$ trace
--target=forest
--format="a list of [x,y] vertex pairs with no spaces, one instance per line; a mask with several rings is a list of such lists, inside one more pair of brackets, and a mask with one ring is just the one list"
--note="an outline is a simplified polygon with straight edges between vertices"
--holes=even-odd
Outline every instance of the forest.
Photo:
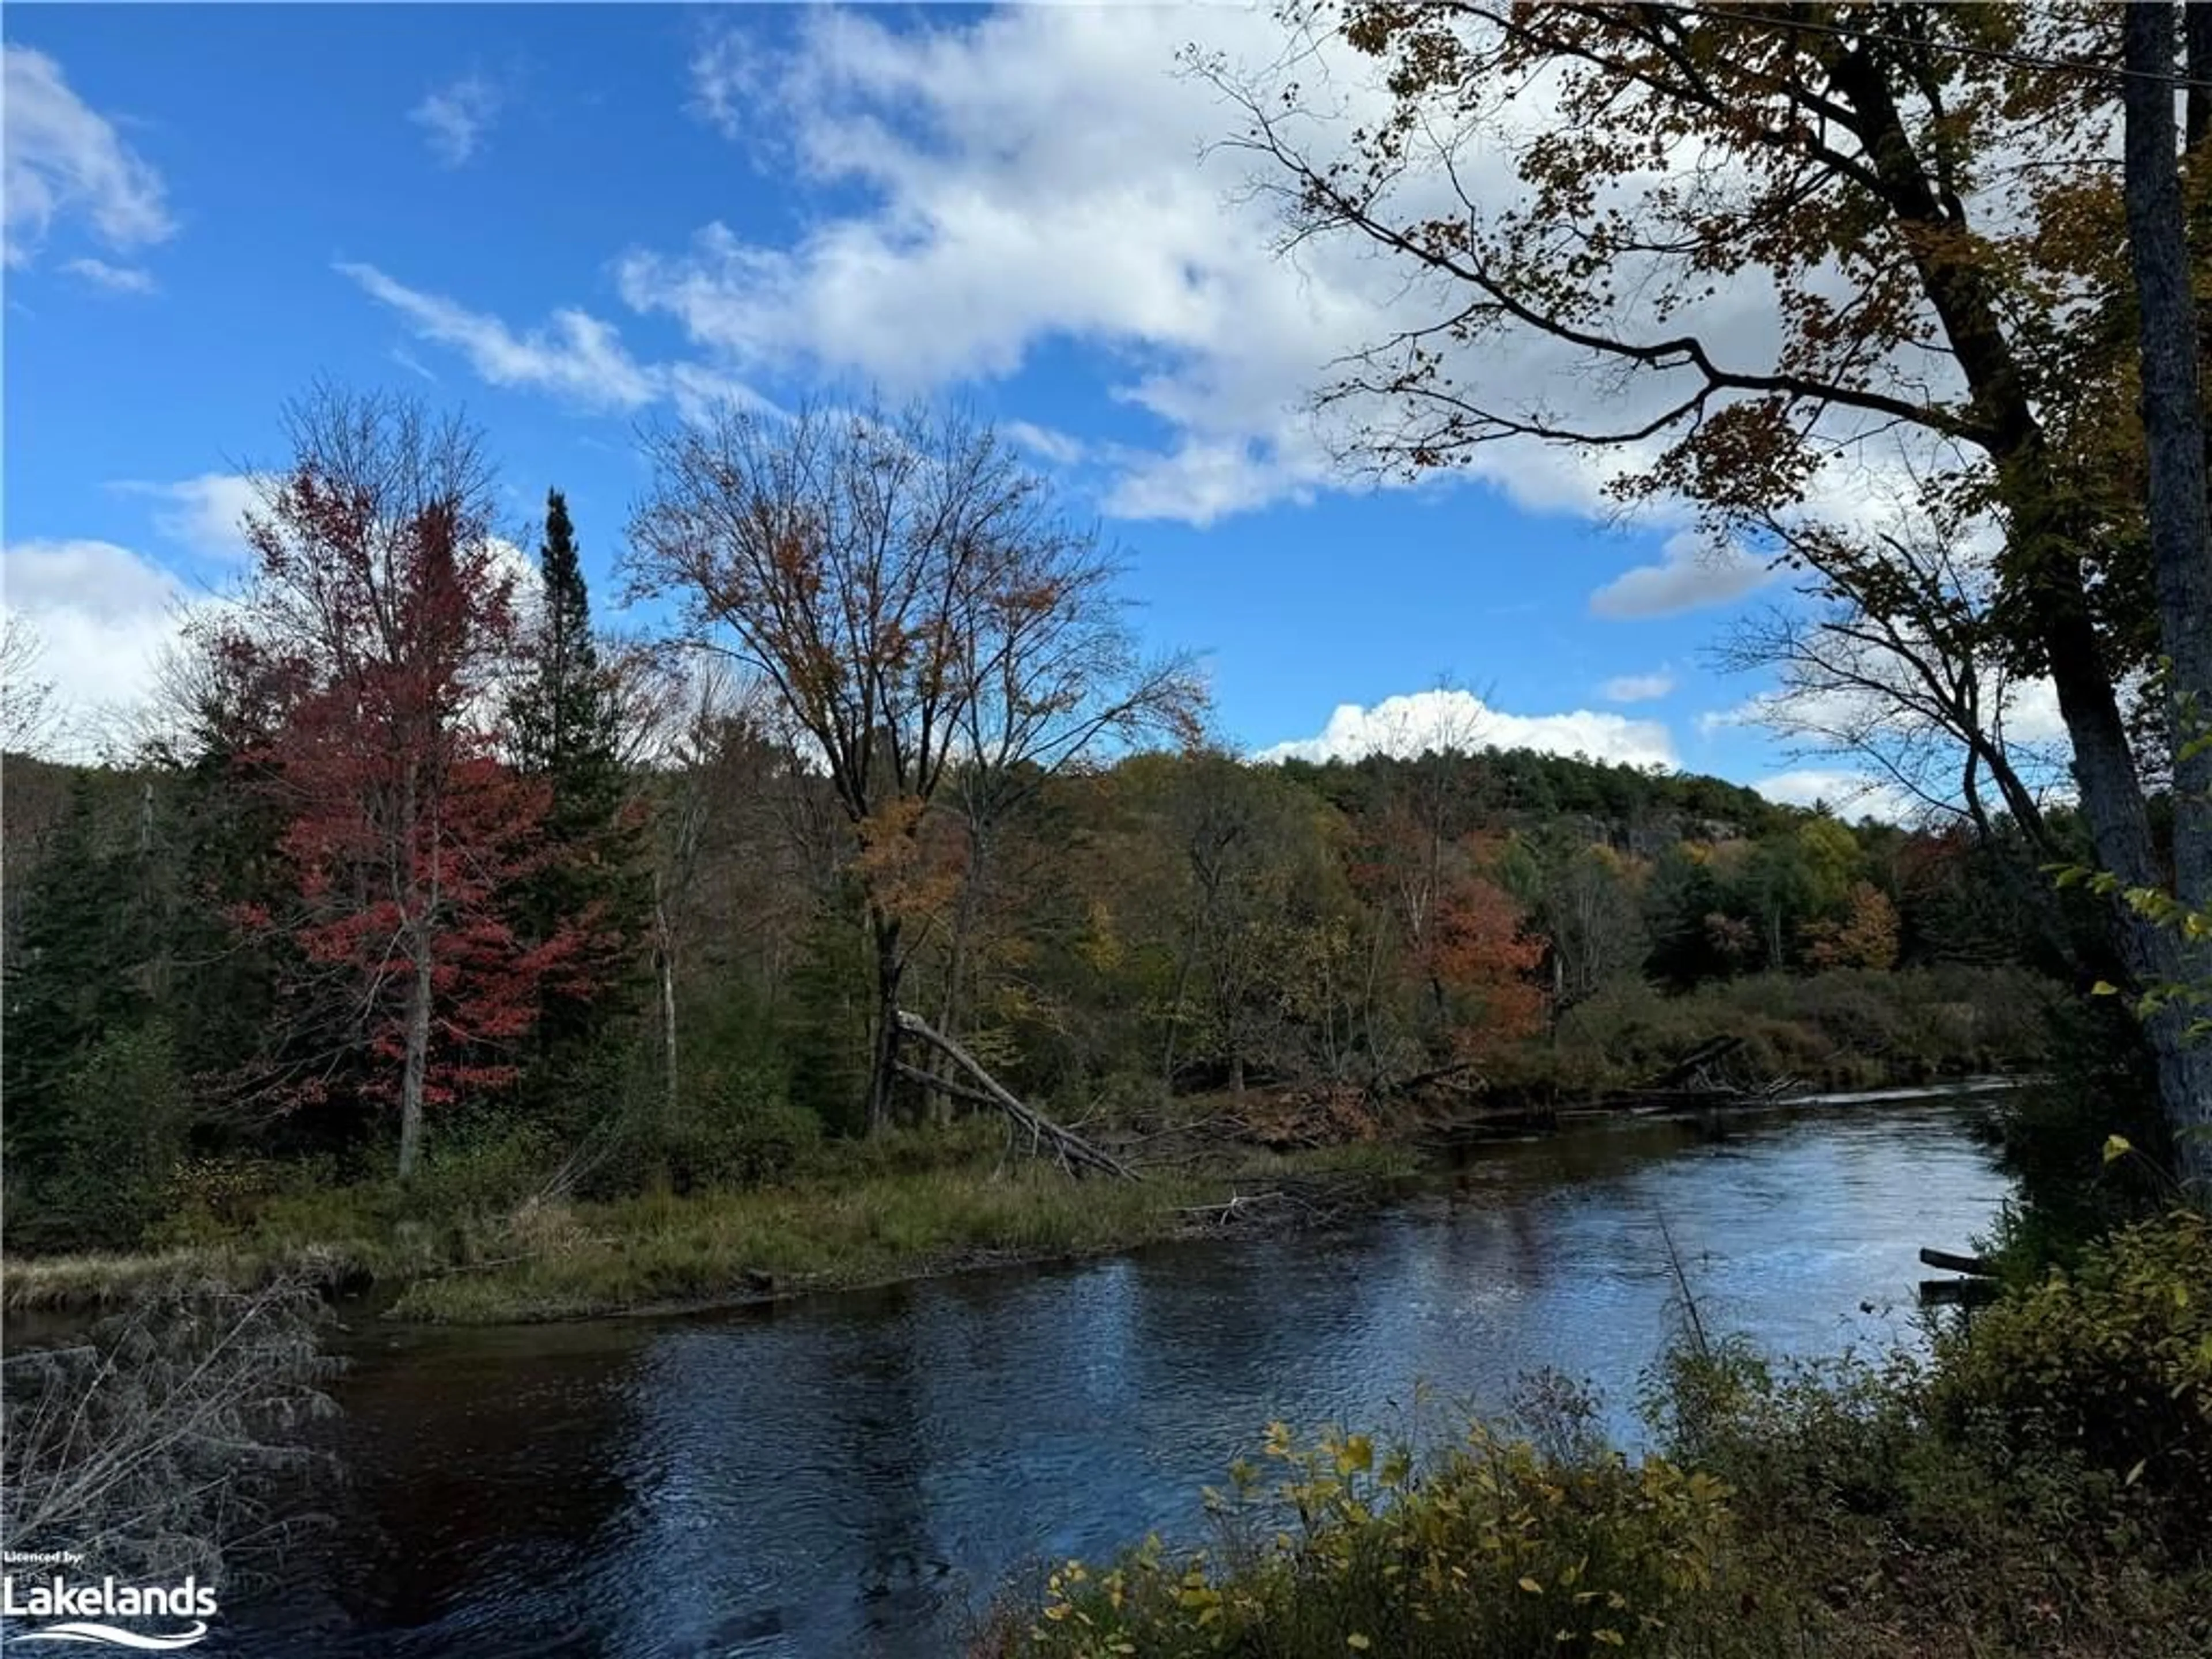
[[[324,387],[290,411],[300,453],[251,520],[260,568],[168,665],[167,696],[136,754],[100,769],[11,759],[7,794],[8,1236],[11,1250],[125,1249],[219,1232],[267,1194],[324,1183],[490,1181],[478,1203],[730,1188],[787,1175],[806,1148],[982,1111],[884,1059],[897,1008],[914,1010],[1059,1120],[1137,1135],[1226,1108],[1259,1137],[1376,1138],[1402,1084],[1449,1076],[1459,1111],[1576,1100],[1633,1085],[1716,1036],[1741,1036],[1762,1080],[1850,1088],[2039,1067],[2092,907],[2062,901],[2014,830],[1908,829],[1779,805],[1721,781],[1466,744],[1354,764],[1255,763],[1210,737],[1188,664],[1138,657],[1102,550],[988,429],[917,409],[890,421],[820,414],[794,435],[728,426],[672,440],[665,489],[632,527],[631,578],[680,592],[696,631],[643,641],[597,625],[565,501],[551,490],[531,566],[495,562],[477,494],[491,482],[483,436],[407,403]],[[912,449],[959,457],[960,511],[1005,538],[978,556],[924,471],[810,547],[693,540],[691,520],[824,522],[894,425]]]

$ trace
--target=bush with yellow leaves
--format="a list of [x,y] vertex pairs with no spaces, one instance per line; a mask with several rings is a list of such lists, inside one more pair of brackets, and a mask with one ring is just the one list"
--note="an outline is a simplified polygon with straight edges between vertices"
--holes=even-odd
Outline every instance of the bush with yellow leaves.
[[1268,1429],[1261,1462],[1233,1465],[1230,1491],[1206,1494],[1226,1540],[1218,1551],[1171,1557],[1156,1537],[1105,1569],[1071,1560],[1050,1576],[1042,1614],[1025,1628],[1003,1626],[986,1651],[1076,1659],[1261,1653],[1289,1658],[1367,1653],[1412,1659],[1717,1651],[1691,1632],[1725,1627],[1719,1609],[1741,1602],[1727,1582],[1728,1489],[1656,1456],[1634,1462],[1616,1453],[1564,1463],[1478,1423],[1449,1449],[1418,1461],[1403,1444],[1382,1452],[1366,1434],[1331,1434],[1303,1444],[1281,1424]]

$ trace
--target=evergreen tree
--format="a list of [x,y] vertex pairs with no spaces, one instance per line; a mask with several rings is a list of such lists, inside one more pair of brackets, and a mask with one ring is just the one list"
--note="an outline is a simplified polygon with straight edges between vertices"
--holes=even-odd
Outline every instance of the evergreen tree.
[[617,817],[624,792],[618,753],[617,708],[592,634],[588,592],[563,494],[549,490],[544,538],[539,551],[544,607],[532,645],[532,679],[509,711],[520,769],[550,782],[554,799],[547,826],[550,836],[572,845],[605,831]]
[[555,985],[545,989],[536,1028],[542,1082],[551,1087],[583,1057],[615,1018],[635,1001],[635,976],[620,969],[644,931],[650,902],[641,853],[641,828],[629,809],[619,744],[620,708],[615,685],[593,636],[587,588],[564,495],[550,490],[539,560],[543,589],[542,609],[530,647],[532,674],[508,711],[520,769],[547,785],[551,798],[542,830],[555,854],[522,888],[517,921],[526,939],[545,939],[566,923],[581,923],[593,938],[598,971],[592,994],[580,996]]
[[[68,811],[29,884],[20,933],[7,965],[5,1060],[0,1060],[0,1083],[6,1102],[4,1161],[10,1198],[27,1197],[33,1216],[71,1165],[99,1157],[101,1148],[78,1145],[74,1079],[106,1045],[126,1039],[145,1024],[151,1012],[139,969],[145,957],[143,905],[125,860],[101,849],[100,811],[90,778],[82,775],[72,781]],[[11,1202],[10,1239],[22,1243],[24,1231]]]

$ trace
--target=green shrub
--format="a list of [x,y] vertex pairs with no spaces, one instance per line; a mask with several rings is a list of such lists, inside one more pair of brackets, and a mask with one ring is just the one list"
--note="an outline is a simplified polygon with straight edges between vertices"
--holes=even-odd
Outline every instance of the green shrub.
[[2155,1505],[2154,1523],[2169,1541],[2188,1551],[2212,1548],[2212,1218],[2191,1211],[2179,1212],[2126,1229],[2087,1250],[2074,1272],[2053,1272],[2040,1284],[2010,1294],[1943,1344],[1930,1397],[1936,1420],[1954,1434],[1972,1437],[2015,1462],[2054,1455],[2075,1459]]
[[665,1149],[670,1186],[678,1193],[758,1186],[787,1179],[799,1170],[821,1139],[821,1123],[814,1115],[779,1098],[768,1078],[756,1073],[724,1085],[708,1108],[691,1111],[669,1134]]
[[427,1136],[421,1164],[405,1190],[404,1205],[410,1214],[424,1218],[458,1219],[507,1213],[543,1190],[561,1161],[557,1139],[544,1124],[495,1111],[464,1112],[434,1126]]
[[185,1158],[171,1166],[158,1204],[161,1218],[146,1230],[143,1243],[156,1249],[226,1243],[252,1230],[276,1200],[314,1194],[335,1186],[338,1176],[331,1159],[283,1160],[244,1154]]
[[11,1218],[10,1243],[19,1245],[62,1244],[72,1249],[127,1249],[139,1243],[149,1218],[156,1214],[163,1184],[183,1146],[187,1115],[168,1029],[159,1022],[109,1035],[61,1083],[62,1135],[57,1167],[38,1193],[32,1228]]

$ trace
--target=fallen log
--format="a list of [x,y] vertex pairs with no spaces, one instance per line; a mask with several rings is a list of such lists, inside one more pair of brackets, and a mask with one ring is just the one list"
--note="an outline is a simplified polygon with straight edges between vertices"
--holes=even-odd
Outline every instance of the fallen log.
[[1004,1087],[962,1045],[933,1028],[919,1016],[902,1009],[896,1016],[900,1030],[929,1044],[967,1073],[973,1085],[963,1085],[898,1061],[899,1073],[957,1098],[992,1106],[1030,1133],[1032,1147],[1048,1146],[1064,1166],[1079,1172],[1086,1166],[1130,1182],[1140,1179],[1133,1170],[1025,1103]]
[[1413,1074],[1401,1079],[1381,1079],[1369,1088],[1370,1097],[1383,1098],[1408,1095],[1432,1085],[1456,1079],[1476,1069],[1476,1061],[1462,1060]]
[[1697,1046],[1692,1052],[1649,1080],[1644,1086],[1645,1091],[1660,1092],[1690,1083],[1710,1065],[1728,1056],[1744,1045],[1743,1037],[1724,1035]]
[[1923,1306],[1959,1306],[1971,1308],[1986,1305],[2000,1295],[2000,1287],[1990,1280],[1977,1278],[1922,1280],[1919,1285],[1919,1299]]
[[1978,1278],[1996,1278],[2001,1271],[1996,1264],[1986,1258],[1956,1254],[1923,1247],[1918,1252],[1918,1259],[1925,1266]]

